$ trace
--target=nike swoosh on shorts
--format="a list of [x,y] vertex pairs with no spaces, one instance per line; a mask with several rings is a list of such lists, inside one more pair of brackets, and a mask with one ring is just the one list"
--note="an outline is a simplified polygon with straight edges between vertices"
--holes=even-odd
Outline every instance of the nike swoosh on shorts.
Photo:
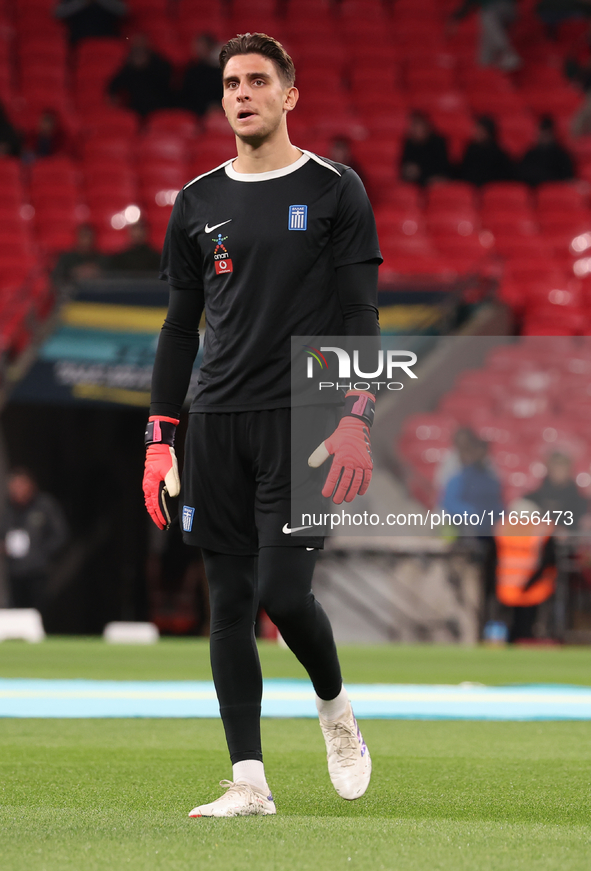
[[281,531],[285,534],[289,534],[306,529],[309,529],[313,527],[311,526],[303,526],[291,529],[289,528],[288,523],[285,523]]
[[206,223],[204,230],[205,230],[205,233],[209,233],[222,226],[232,221],[232,219],[228,219],[228,220],[217,224],[217,225],[210,226]]

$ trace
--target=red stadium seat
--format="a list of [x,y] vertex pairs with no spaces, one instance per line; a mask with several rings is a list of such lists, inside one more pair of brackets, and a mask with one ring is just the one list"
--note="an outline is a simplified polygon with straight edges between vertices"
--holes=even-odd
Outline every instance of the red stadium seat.
[[432,114],[448,112],[452,113],[465,112],[468,107],[463,93],[456,90],[447,90],[435,91],[430,89],[419,91],[410,91],[407,96],[409,104],[414,108]]
[[[407,92],[394,90],[388,93],[388,113],[383,112],[383,96],[377,88],[360,91],[356,90],[351,92],[353,103],[364,119],[365,125],[372,131],[380,131],[391,132],[395,135],[400,135],[408,126],[408,113],[410,106]],[[380,108],[380,96],[382,101]]]
[[482,114],[491,115],[495,117],[510,114],[516,114],[524,110],[524,106],[519,92],[507,91],[490,92],[487,90],[466,89],[466,98],[473,111],[478,114]]
[[85,162],[91,162],[94,160],[114,159],[116,161],[130,161],[133,155],[135,144],[135,139],[127,135],[119,136],[112,134],[97,133],[97,134],[86,139],[83,146],[83,158]]
[[531,210],[523,210],[517,209],[513,211],[505,209],[483,208],[481,211],[481,220],[482,226],[491,231],[496,235],[497,233],[502,236],[507,235],[530,236],[537,234],[538,230],[534,214]]
[[425,67],[408,66],[405,75],[407,85],[410,91],[421,91],[432,90],[437,92],[454,90],[455,84],[455,78],[452,70],[448,68],[434,67]]
[[525,210],[531,209],[531,193],[527,185],[517,182],[495,182],[485,186],[482,191],[482,202],[483,208],[495,209],[493,208],[504,209],[511,211],[516,209]]
[[0,287],[9,287],[22,284],[31,276],[38,267],[37,258],[32,255],[26,256],[20,251],[16,253],[4,253],[0,255]]
[[[72,201],[77,200],[81,178],[79,167],[74,168],[68,158],[55,157],[57,158],[47,158],[32,166],[30,180],[30,194],[34,204],[41,200]],[[45,162],[53,164],[55,160],[55,165],[48,171],[41,172],[42,166]]]
[[527,259],[523,256],[509,261],[506,266],[506,275],[516,280],[526,282],[532,282],[549,280],[556,281],[561,285],[567,280],[566,274],[559,261],[549,257],[546,251],[546,256],[541,255],[532,259]]
[[76,242],[76,236],[75,225],[49,224],[39,228],[38,235],[40,245],[44,252],[51,254],[55,254],[72,250],[75,246]]
[[363,179],[367,184],[372,194],[379,194],[382,185],[396,180],[398,176],[398,155],[399,143],[393,141],[368,139],[352,143],[352,149],[355,159],[359,164]]
[[374,90],[378,90],[382,93],[385,88],[387,93],[397,90],[400,86],[400,71],[398,65],[394,62],[385,62],[381,60],[379,69],[366,63],[354,65],[350,72],[350,82],[352,94],[362,98],[367,91]]
[[284,20],[276,16],[250,11],[224,18],[224,23],[226,28],[224,41],[232,37],[237,33],[254,32],[261,32],[273,34],[279,41],[283,41]]
[[453,267],[433,249],[432,253],[422,253],[414,255],[407,252],[387,248],[382,251],[384,262],[380,270],[382,279],[389,280],[399,276],[423,278],[427,276],[445,279],[457,276],[457,270]]
[[342,42],[335,33],[330,41],[313,39],[304,43],[299,44],[294,52],[293,60],[296,66],[298,78],[298,87],[302,71],[311,79],[313,70],[318,74],[328,67],[341,71],[347,58],[347,50]]
[[247,14],[254,14],[264,16],[274,16],[276,9],[276,0],[233,0],[232,5],[232,10],[234,15]]
[[140,196],[145,206],[153,207],[155,204],[162,207],[172,204],[177,192],[190,180],[187,168],[183,166],[170,164],[144,164],[139,168]]
[[22,178],[21,174],[22,168],[21,162],[16,158],[5,156],[0,156],[0,185],[3,189],[7,186],[20,188],[22,182]]
[[20,72],[21,91],[25,94],[32,90],[43,88],[53,88],[61,90],[65,89],[66,74],[65,63],[62,61],[57,62],[54,58],[47,60],[28,60]]
[[404,207],[386,206],[376,207],[375,215],[378,232],[382,244],[386,244],[389,239],[399,236],[412,236],[424,234],[424,222],[421,212],[414,206]]
[[420,194],[416,185],[402,182],[397,182],[388,188],[388,193],[384,203],[384,208],[389,207],[416,210],[420,209]]
[[576,182],[548,182],[540,185],[537,191],[537,205],[539,210],[548,210],[551,212],[555,210],[561,210],[567,212],[571,210],[580,210],[585,208],[587,204],[587,193],[586,189]]
[[482,418],[483,415],[490,411],[487,402],[475,403],[474,395],[452,392],[443,397],[439,404],[438,410],[443,414],[451,416],[459,423],[463,425],[470,425],[475,423],[478,418]]
[[441,50],[444,44],[443,29],[439,22],[427,19],[407,19],[400,21],[394,20],[390,30],[391,35],[396,51],[403,53],[405,49],[411,49],[410,56],[412,58],[412,47],[417,45],[428,46],[434,51]]
[[67,208],[73,212],[79,204],[79,197],[77,188],[73,186],[55,185],[53,186],[46,185],[31,189],[31,201],[35,209],[35,218],[38,219],[40,212],[53,212],[57,203],[60,208]]
[[429,208],[456,209],[466,208],[470,210],[474,208],[475,196],[473,186],[465,182],[435,182],[428,188],[427,195]]
[[193,113],[182,109],[164,109],[153,112],[149,115],[147,126],[147,131],[151,133],[164,133],[187,138],[194,138],[198,133],[198,126],[196,117]]
[[79,42],[76,48],[76,66],[80,67],[98,62],[104,64],[114,71],[121,63],[127,53],[127,47],[124,41],[114,38],[102,38],[88,38]]
[[46,37],[41,38],[37,35],[30,37],[26,34],[20,34],[17,45],[17,51],[19,64],[23,69],[33,60],[37,63],[54,64],[57,66],[65,66],[68,51],[66,41],[63,37],[59,39],[49,39]]
[[54,202],[36,206],[35,219],[35,224],[38,234],[43,233],[61,228],[71,230],[81,222],[80,218],[85,210],[80,208],[77,204],[69,202],[59,202]]
[[150,242],[157,250],[161,250],[163,243],[171,212],[171,206],[161,208],[149,207],[145,214],[146,219],[149,229]]
[[467,267],[477,261],[484,263],[490,255],[491,247],[483,244],[479,234],[475,233],[464,237],[460,234],[436,233],[431,230],[431,237],[435,246],[441,254],[454,261],[457,266]]
[[193,174],[193,176],[210,170],[230,159],[236,157],[236,148],[234,138],[208,136],[210,137],[203,137],[195,142],[193,146],[191,158],[189,162],[189,175]]
[[316,63],[313,65],[310,63],[300,71],[298,69],[298,86],[301,90],[300,102],[314,100],[323,94],[327,94],[332,97],[337,98],[343,94],[343,77],[341,72],[338,68],[334,68],[327,70],[324,63]]
[[137,165],[138,177],[143,185],[157,183],[167,183],[169,186],[186,184],[188,171],[187,166],[181,163],[149,159],[149,158],[140,161]]
[[137,150],[138,154],[145,158],[157,158],[172,161],[185,162],[188,156],[187,141],[185,137],[176,134],[159,131],[148,132],[139,138],[137,142]]
[[491,93],[502,93],[513,92],[513,87],[509,76],[498,69],[494,67],[482,67],[471,63],[466,65],[462,64],[458,71],[458,79],[465,89],[469,91],[485,91]]
[[[543,335],[552,336],[585,334],[589,329],[589,323],[586,310],[582,311],[570,312],[559,315],[553,311],[546,316],[538,314],[524,318],[521,331],[524,336],[532,336]],[[578,403],[575,408],[578,412],[581,407]]]
[[562,88],[550,89],[543,87],[532,89],[521,89],[523,103],[534,112],[541,115],[551,114],[572,116],[580,106],[584,98],[581,92],[565,84]]
[[89,134],[99,134],[107,136],[133,136],[138,132],[139,123],[137,115],[127,109],[105,106],[95,108],[87,115],[82,114],[81,125],[82,129]]

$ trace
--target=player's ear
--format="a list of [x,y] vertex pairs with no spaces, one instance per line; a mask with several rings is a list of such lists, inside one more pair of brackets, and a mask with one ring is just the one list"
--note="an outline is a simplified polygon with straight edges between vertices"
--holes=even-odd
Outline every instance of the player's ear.
[[295,86],[291,86],[286,93],[284,104],[284,109],[287,111],[292,111],[295,107],[299,98],[299,91]]

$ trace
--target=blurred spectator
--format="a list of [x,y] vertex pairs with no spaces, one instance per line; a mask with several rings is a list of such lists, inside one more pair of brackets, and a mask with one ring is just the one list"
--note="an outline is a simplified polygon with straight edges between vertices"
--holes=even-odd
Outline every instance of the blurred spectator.
[[586,98],[584,102],[574,115],[571,121],[571,132],[574,137],[591,133],[591,54],[582,62],[573,57],[567,58],[564,69],[565,75],[578,85],[585,93]]
[[496,122],[491,118],[484,115],[476,119],[471,141],[468,144],[458,168],[458,177],[477,186],[481,186],[491,182],[511,180],[514,175],[514,169],[512,161],[506,151],[498,144]]
[[119,23],[121,18],[127,14],[127,5],[119,0],[62,0],[57,5],[54,12],[55,17],[62,19],[68,28],[70,43],[75,44],[82,39],[92,37],[117,37],[119,33]]
[[494,65],[507,72],[518,69],[522,63],[521,59],[510,42],[508,34],[508,27],[517,17],[516,0],[465,0],[452,16],[452,20],[457,21],[463,19],[470,11],[479,9],[480,29],[479,62],[484,66]]
[[42,604],[47,584],[51,560],[65,543],[68,537],[67,524],[58,502],[50,495],[39,491],[38,486],[31,472],[23,468],[17,468],[10,473],[8,483],[8,502],[5,514],[0,521],[0,540],[6,559],[11,607],[24,608],[30,607],[39,609]]
[[[513,609],[511,625],[509,631],[509,641],[514,642],[518,640],[532,638],[540,605],[552,596],[555,590],[557,572],[554,542],[552,536],[553,524],[528,524],[520,522],[516,528],[506,524],[497,530],[500,534],[495,535],[497,558],[496,581],[496,592],[498,601]],[[509,507],[509,512],[515,512],[521,517],[530,516],[539,508],[534,502],[523,498],[514,501]]]
[[96,248],[95,232],[92,226],[84,223],[77,228],[77,235],[76,246],[73,250],[60,254],[52,274],[53,281],[59,288],[82,280],[100,277],[104,264],[105,258]]
[[[452,515],[478,515],[479,524],[472,526],[473,534],[481,536],[489,533],[498,514],[503,508],[500,482],[488,464],[488,444],[474,434],[470,436],[464,431],[463,437],[456,441],[456,445],[462,469],[451,477],[445,486],[441,501],[441,508]],[[464,529],[471,529],[470,524],[466,523]],[[492,512],[492,520],[489,512]]]
[[445,451],[443,458],[436,471],[434,481],[439,496],[442,494],[450,479],[459,473],[463,467],[460,459],[460,455],[464,445],[467,445],[479,438],[472,428],[461,426],[454,432],[453,439],[453,445]]
[[580,491],[573,477],[571,459],[564,454],[557,452],[551,455],[547,462],[547,474],[538,489],[528,494],[526,498],[536,504],[543,516],[548,510],[551,514],[551,520],[559,526],[563,526],[565,518],[552,514],[553,511],[573,512],[573,524],[566,528],[573,529],[577,527],[588,509],[588,503]]
[[327,157],[335,162],[351,167],[362,179],[363,173],[352,153],[349,139],[342,136],[335,136],[330,144]]
[[39,116],[36,130],[27,136],[24,151],[24,160],[33,160],[40,158],[53,156],[68,152],[68,140],[59,117],[53,109],[46,109]]
[[12,124],[7,115],[3,105],[0,102],[0,156],[19,156],[21,151],[22,137]]
[[576,18],[583,18],[588,16],[590,11],[589,0],[539,0],[536,6],[536,12],[539,17],[548,27],[550,36],[554,36],[556,32],[556,26],[564,21]]
[[428,116],[423,112],[415,110],[410,113],[408,131],[403,143],[400,172],[401,177],[404,181],[417,183],[424,186],[428,182],[451,177],[451,173],[445,138],[435,131]]
[[573,162],[568,152],[556,139],[553,119],[545,115],[540,121],[538,139],[537,143],[526,152],[519,165],[517,172],[518,178],[533,187],[545,182],[566,180],[573,179],[575,175]]
[[144,221],[140,219],[139,221],[128,225],[127,229],[130,242],[130,246],[124,250],[110,256],[107,261],[105,267],[107,271],[118,273],[124,272],[129,273],[153,273],[158,274],[160,267],[160,254],[148,244],[148,229]]
[[155,110],[171,107],[173,103],[170,86],[171,66],[167,60],[152,50],[147,35],[137,34],[132,37],[130,51],[126,61],[108,85],[108,91],[115,103],[123,105],[135,111],[142,117]]
[[203,116],[212,105],[219,107],[223,96],[222,77],[218,59],[219,49],[219,44],[215,37],[207,32],[196,37],[193,42],[193,58],[186,67],[181,85],[179,100],[180,106],[193,112],[199,117]]

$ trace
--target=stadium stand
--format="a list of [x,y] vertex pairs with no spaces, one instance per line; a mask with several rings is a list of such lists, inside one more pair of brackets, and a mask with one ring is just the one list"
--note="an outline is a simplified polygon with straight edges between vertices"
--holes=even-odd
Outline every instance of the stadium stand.
[[[395,453],[404,461],[402,465],[410,491],[427,506],[437,505],[438,491],[437,472],[453,445],[454,432],[461,426],[468,426],[489,444],[491,459],[502,483],[506,503],[535,489],[546,473],[546,460],[553,451],[562,451],[572,458],[577,484],[584,489],[591,485],[591,453],[588,442],[588,430],[591,417],[591,394],[589,390],[589,376],[591,372],[591,346],[588,339],[571,338],[564,329],[564,339],[553,339],[552,349],[561,351],[550,356],[540,343],[528,344],[528,340],[495,348],[490,352],[482,369],[467,371],[458,376],[451,391],[442,398],[436,411],[428,414],[414,414],[407,419],[394,447]],[[561,336],[561,328],[552,323],[551,336]]]
[[[126,38],[139,31],[148,34],[155,49],[171,61],[178,82],[190,55],[194,35],[208,30],[221,40],[246,29],[262,29],[277,35],[294,55],[302,93],[298,109],[290,119],[293,141],[325,153],[332,136],[346,136],[374,203],[384,257],[382,283],[479,271],[499,276],[498,298],[512,307],[519,328],[526,334],[553,330],[583,334],[589,331],[588,301],[591,270],[591,214],[589,203],[591,152],[589,137],[571,138],[568,122],[585,97],[563,74],[564,59],[581,43],[585,22],[570,21],[558,26],[552,41],[536,15],[533,0],[520,3],[521,17],[512,28],[512,39],[524,65],[511,74],[477,64],[478,21],[470,15],[450,29],[448,17],[457,7],[455,0],[244,0],[131,0],[122,38],[87,38],[70,48],[63,24],[52,17],[53,0],[0,1],[0,97],[13,124],[30,138],[43,111],[53,108],[66,137],[65,155],[21,163],[9,157],[0,157],[0,181],[2,185],[0,267],[2,287],[47,274],[59,251],[71,245],[77,224],[88,221],[96,226],[100,248],[107,254],[125,246],[124,225],[140,211],[148,221],[153,245],[161,245],[175,193],[185,181],[233,156],[233,139],[220,112],[212,111],[201,122],[189,112],[172,107],[155,112],[143,123],[131,111],[110,105],[105,90],[127,53]],[[424,190],[400,182],[398,163],[410,109],[428,110],[437,129],[447,138],[451,160],[458,162],[471,135],[474,114],[486,113],[497,121],[500,144],[517,160],[534,141],[540,116],[552,115],[561,140],[576,158],[578,178],[571,182],[548,182],[533,190],[517,181],[490,184],[477,191],[461,181],[441,181]]]

